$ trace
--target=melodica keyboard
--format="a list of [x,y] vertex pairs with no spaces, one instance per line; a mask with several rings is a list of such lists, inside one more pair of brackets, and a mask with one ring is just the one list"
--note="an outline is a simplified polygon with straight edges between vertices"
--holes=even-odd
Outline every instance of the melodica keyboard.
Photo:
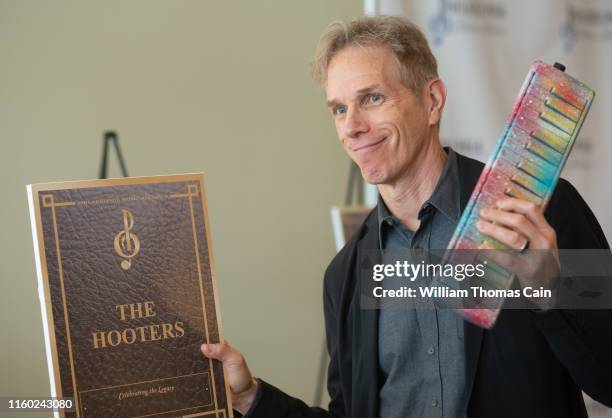
[[[496,201],[507,196],[528,200],[544,208],[553,192],[562,170],[594,98],[594,90],[566,74],[564,65],[556,63],[552,66],[536,60],[530,68],[502,134],[480,177],[449,244],[449,250],[478,250],[484,244],[495,249],[508,250],[507,246],[491,238],[483,236],[476,227],[480,210],[486,207],[494,207]],[[488,260],[483,285],[489,289],[506,289],[510,287],[514,276],[510,273]],[[469,321],[484,328],[492,328],[500,310],[488,307],[480,309],[459,309],[460,314]]]

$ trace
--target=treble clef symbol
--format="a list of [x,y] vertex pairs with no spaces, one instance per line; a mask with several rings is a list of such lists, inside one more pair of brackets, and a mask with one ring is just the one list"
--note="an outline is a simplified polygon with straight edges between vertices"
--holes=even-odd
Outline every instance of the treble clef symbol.
[[123,209],[123,218],[124,230],[120,232],[115,236],[114,243],[115,252],[121,257],[126,259],[121,262],[121,266],[124,270],[128,270],[131,266],[132,258],[138,254],[140,247],[140,242],[138,236],[131,231],[134,224],[134,218],[130,211]]

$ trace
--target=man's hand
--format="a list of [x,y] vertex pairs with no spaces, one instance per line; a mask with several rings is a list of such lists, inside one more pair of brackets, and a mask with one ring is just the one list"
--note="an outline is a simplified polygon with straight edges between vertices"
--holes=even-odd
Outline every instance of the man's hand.
[[233,409],[243,414],[247,412],[253,403],[257,390],[257,382],[252,376],[245,359],[242,354],[225,341],[223,344],[202,344],[201,349],[202,353],[207,357],[221,361],[228,374]]
[[[482,234],[489,236],[511,248],[519,251],[529,247],[529,251],[519,254],[513,254],[507,251],[488,251],[487,256],[503,267],[515,273],[522,288],[529,286],[533,287],[542,286],[548,289],[553,289],[559,276],[559,261],[556,232],[545,219],[542,209],[538,206],[528,201],[512,198],[508,198],[497,201],[497,208],[482,209],[480,213],[482,220],[477,223],[477,227]],[[541,301],[531,300],[542,308],[550,308],[550,300],[539,303]],[[487,250],[492,248],[484,246]]]

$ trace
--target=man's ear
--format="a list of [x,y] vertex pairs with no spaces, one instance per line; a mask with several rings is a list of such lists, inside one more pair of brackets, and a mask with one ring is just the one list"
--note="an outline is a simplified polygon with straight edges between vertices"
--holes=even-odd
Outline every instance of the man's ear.
[[429,125],[435,125],[439,124],[446,99],[446,87],[441,79],[436,78],[431,80],[426,84],[425,93],[427,95],[429,108],[428,110],[429,114]]

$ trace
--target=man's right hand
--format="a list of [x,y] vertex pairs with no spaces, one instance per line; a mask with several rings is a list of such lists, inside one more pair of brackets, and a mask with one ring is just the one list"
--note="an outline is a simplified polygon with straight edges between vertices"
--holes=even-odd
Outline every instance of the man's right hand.
[[234,348],[226,341],[220,344],[202,344],[201,349],[202,353],[208,358],[215,359],[221,361],[227,372],[231,393],[232,407],[243,415],[247,412],[253,403],[257,390],[258,383],[252,376],[245,359],[241,353]]

